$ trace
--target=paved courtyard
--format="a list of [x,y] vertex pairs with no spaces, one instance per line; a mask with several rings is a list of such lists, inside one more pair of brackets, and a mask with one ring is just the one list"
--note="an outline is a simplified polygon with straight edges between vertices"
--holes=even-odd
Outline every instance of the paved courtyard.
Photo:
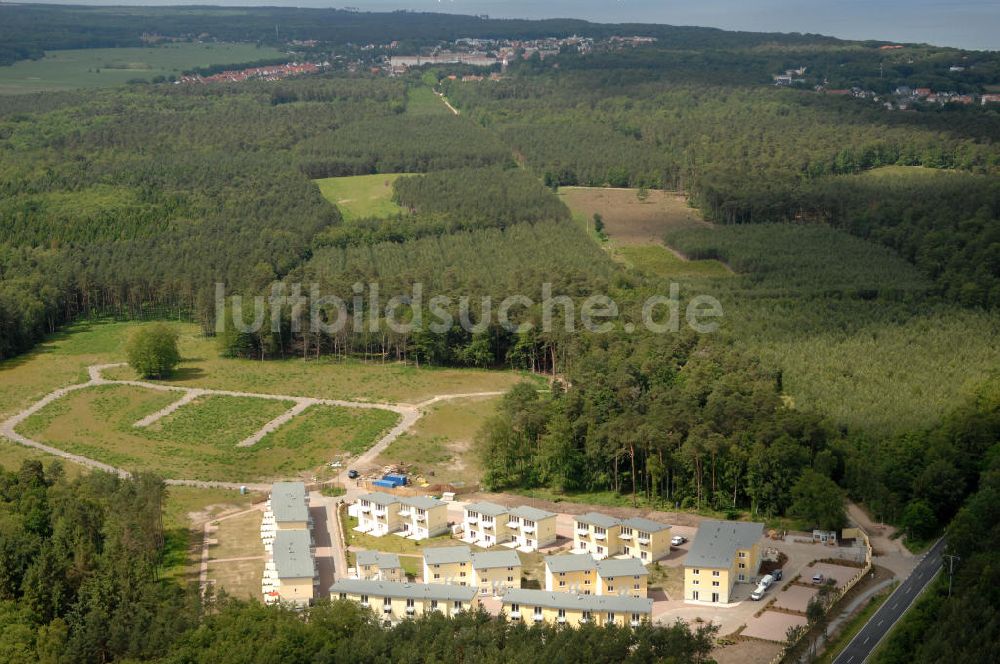
[[805,617],[772,611],[766,611],[759,617],[753,617],[748,620],[742,635],[777,642],[783,642],[787,640],[787,632],[790,627],[806,625],[807,621]]

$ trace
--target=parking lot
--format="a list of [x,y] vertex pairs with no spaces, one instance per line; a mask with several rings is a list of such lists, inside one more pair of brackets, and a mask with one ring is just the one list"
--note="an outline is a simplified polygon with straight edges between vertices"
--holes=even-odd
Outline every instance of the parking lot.
[[786,642],[788,629],[795,626],[804,626],[807,622],[806,617],[773,611],[766,611],[758,617],[752,617],[747,621],[746,626],[741,635],[777,642]]

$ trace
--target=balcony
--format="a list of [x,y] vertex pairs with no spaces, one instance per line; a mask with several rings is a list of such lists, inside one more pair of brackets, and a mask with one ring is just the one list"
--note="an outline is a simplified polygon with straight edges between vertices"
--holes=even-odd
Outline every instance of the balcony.
[[371,511],[371,507],[369,506],[362,505],[359,507],[359,511],[363,513],[367,513]]
[[520,611],[512,611],[509,617],[513,620],[519,620],[521,619],[521,615]]
[[557,618],[557,622],[560,624],[564,624],[566,621],[566,617],[562,616],[561,616]]
[[536,526],[530,525],[522,525],[521,528],[522,532],[529,533],[533,533],[537,530]]
[[599,541],[603,541],[607,539],[607,537],[606,533],[594,533],[593,537],[594,539]]
[[374,508],[373,513],[377,516],[386,516],[387,512],[385,508]]
[[577,528],[575,532],[579,536],[585,536],[589,535],[590,532],[588,528],[584,528],[580,527],[582,528]]
[[386,614],[390,614],[392,611],[392,607],[387,605],[383,607],[383,613]]
[[630,622],[630,626],[634,628],[639,627],[640,623],[641,622],[637,620],[633,620]]
[[406,606],[406,613],[409,615],[413,615],[415,612],[415,607],[408,606],[407,608]]
[[619,539],[624,540],[630,540],[632,539],[632,535],[624,532],[619,535]]
[[534,613],[533,618],[536,623],[538,622],[542,622],[544,620],[544,616],[541,614],[535,614]]
[[415,517],[416,521],[421,522],[423,522],[427,520],[427,519],[426,515],[422,514],[417,514]]
[[403,509],[403,510],[398,511],[398,515],[404,517],[409,517],[411,514],[411,510],[407,509]]
[[468,516],[466,519],[466,523],[471,524],[477,524],[479,520],[478,519],[477,517],[472,516]]
[[648,545],[651,541],[649,537],[641,537],[637,540],[640,545]]

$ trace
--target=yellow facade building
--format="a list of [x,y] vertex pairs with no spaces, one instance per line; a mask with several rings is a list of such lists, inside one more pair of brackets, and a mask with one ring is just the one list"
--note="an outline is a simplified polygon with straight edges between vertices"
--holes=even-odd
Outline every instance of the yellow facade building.
[[620,520],[610,516],[594,512],[574,517],[574,526],[573,535],[574,539],[573,550],[580,553],[589,553],[596,559],[601,559],[622,553],[622,543],[620,537],[622,525]]
[[607,596],[585,595],[524,589],[515,589],[507,592],[503,598],[503,609],[512,620],[521,620],[529,623],[544,622],[577,626],[583,623],[593,623],[599,625],[613,624],[636,627],[652,618],[653,600],[628,596]]
[[403,526],[403,519],[400,515],[401,507],[401,501],[399,497],[380,492],[374,492],[358,497],[356,509],[358,521],[357,531],[378,537],[401,530]]
[[305,606],[311,602],[315,595],[315,581],[319,578],[312,553],[311,536],[307,530],[277,531],[273,545],[272,559],[277,578],[274,590],[279,601]]
[[576,593],[588,595],[597,593],[597,573],[596,562],[590,554],[564,554],[544,558],[545,574],[545,591],[552,592]]
[[734,601],[733,591],[736,583],[749,583],[754,581],[760,565],[760,548],[765,526],[761,523],[706,520],[701,523],[694,541],[685,559],[684,596],[686,601],[728,604]]
[[648,577],[648,571],[641,561],[635,558],[626,558],[624,559],[607,559],[596,561],[596,567],[597,595],[605,596],[614,595],[630,595],[636,597],[643,598],[647,597]]
[[421,540],[447,533],[449,529],[447,509],[447,503],[428,496],[401,498],[398,513],[401,518],[401,530],[410,539]]
[[510,510],[509,514],[508,527],[518,548],[527,552],[535,551],[555,544],[557,538],[556,529],[557,514],[527,506],[522,506]]
[[374,551],[361,551],[356,554],[355,574],[354,578],[362,580],[371,580],[397,582],[406,582],[406,576],[399,560],[399,556],[393,553],[382,553]]
[[471,586],[461,586],[445,584],[420,584],[348,579],[342,579],[333,584],[329,589],[331,598],[357,602],[375,612],[378,618],[388,623],[395,623],[436,611],[450,617],[476,607],[476,589]]
[[644,564],[648,564],[665,557],[670,554],[671,526],[644,518],[630,518],[622,521],[621,531],[619,536],[622,543],[622,553],[638,559]]
[[423,572],[423,582],[430,584],[451,584],[461,586],[475,586],[475,581],[473,571],[471,549],[467,546],[461,545],[457,546],[433,547],[424,549]]
[[508,525],[509,519],[508,508],[494,503],[484,502],[468,504],[464,509],[463,531],[464,533],[463,540],[470,544],[474,544],[486,548],[513,540],[514,536]]
[[498,550],[471,554],[471,562],[473,573],[474,584],[482,595],[499,595],[510,589],[520,588],[521,583],[522,565],[520,557],[516,551],[510,550]]

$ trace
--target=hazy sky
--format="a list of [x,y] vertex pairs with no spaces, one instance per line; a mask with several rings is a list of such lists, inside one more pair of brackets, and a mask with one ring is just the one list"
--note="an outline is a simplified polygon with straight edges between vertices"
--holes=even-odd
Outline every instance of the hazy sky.
[[636,22],[696,25],[755,31],[814,32],[847,38],[923,42],[968,48],[1000,50],[1000,0],[331,0],[35,0],[63,4],[128,4],[137,5],[206,4],[239,6],[258,5],[273,6],[340,7],[350,6],[377,11],[405,9],[526,18],[571,17],[603,22]]

